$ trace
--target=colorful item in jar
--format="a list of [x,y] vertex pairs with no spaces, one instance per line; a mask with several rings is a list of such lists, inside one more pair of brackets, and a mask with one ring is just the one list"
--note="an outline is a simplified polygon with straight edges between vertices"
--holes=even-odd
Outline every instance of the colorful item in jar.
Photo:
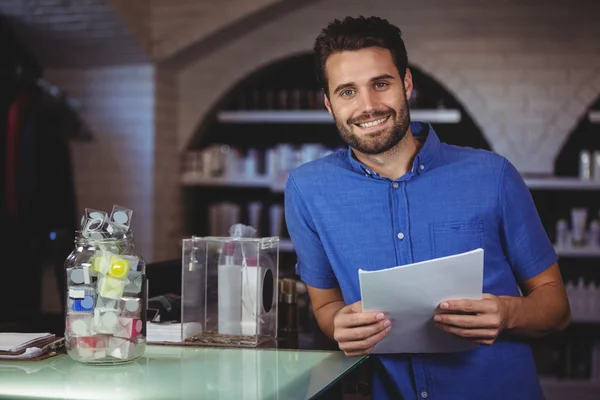
[[130,228],[133,211],[122,206],[114,205],[111,213],[109,218],[110,224],[114,227],[119,231],[128,231]]
[[79,314],[73,314],[67,315],[66,327],[67,333],[71,336],[90,336],[96,333],[93,327],[93,318],[91,313],[85,314],[77,313]]
[[96,308],[98,309],[105,310],[116,310],[117,308],[117,301],[116,299],[106,298],[98,295]]
[[125,279],[130,271],[130,259],[121,256],[111,255],[108,265],[107,274],[108,275],[118,279]]
[[103,237],[101,233],[104,224],[108,217],[107,213],[103,211],[86,208],[84,216],[82,218],[81,225],[81,229],[83,236],[89,238],[100,239]]
[[85,266],[69,268],[65,271],[67,271],[68,283],[69,285],[90,284],[91,282],[89,270],[89,267]]
[[127,360],[133,358],[135,354],[136,348],[136,344],[126,339],[114,337],[109,337],[108,351],[111,356],[120,359]]
[[104,250],[98,250],[94,255],[91,260],[91,266],[90,270],[94,272],[97,275],[105,275],[108,271],[109,265],[109,261],[112,253],[108,251]]
[[94,309],[94,328],[96,332],[106,334],[113,334],[116,329],[119,317],[117,311],[113,310],[106,310]]
[[94,296],[90,295],[85,295],[83,299],[69,299],[70,310],[74,312],[90,312],[94,310]]
[[120,301],[119,308],[121,316],[132,318],[140,316],[140,299],[132,297],[123,297]]
[[78,299],[83,300],[86,296],[90,296],[95,297],[95,291],[93,287],[89,286],[69,286],[68,291],[69,299]]
[[117,300],[121,298],[125,285],[125,281],[120,279],[116,279],[109,276],[101,276],[98,280],[98,284],[97,291],[100,296],[108,298]]
[[120,317],[119,321],[115,330],[114,336],[129,339],[134,339],[139,336],[142,330],[142,321],[137,318],[130,318]]
[[107,353],[108,337],[100,335],[96,335],[97,336],[77,337],[72,339],[72,347],[76,348],[78,354],[80,358],[85,359],[98,359],[105,358]]
[[140,294],[142,287],[142,271],[130,271],[128,275],[126,285],[124,289],[124,294]]

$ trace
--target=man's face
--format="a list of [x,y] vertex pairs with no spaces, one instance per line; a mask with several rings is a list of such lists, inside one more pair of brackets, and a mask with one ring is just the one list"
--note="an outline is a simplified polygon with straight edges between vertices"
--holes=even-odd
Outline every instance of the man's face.
[[389,50],[375,47],[353,51],[345,51],[332,54],[328,59],[325,67],[328,79],[329,98],[325,97],[325,105],[333,117],[343,140],[354,149],[365,154],[379,154],[391,149],[402,140],[408,130],[410,119],[407,99],[412,91],[412,78],[408,68],[404,81],[400,76]]

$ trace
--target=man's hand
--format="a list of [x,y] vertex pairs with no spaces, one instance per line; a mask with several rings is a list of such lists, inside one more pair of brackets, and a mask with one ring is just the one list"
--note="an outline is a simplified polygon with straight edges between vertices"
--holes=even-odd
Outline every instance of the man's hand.
[[369,354],[373,348],[390,330],[391,324],[382,313],[371,312],[369,313],[362,312],[362,304],[360,301],[341,308],[334,317],[334,338],[338,343],[340,349],[348,356],[356,356]]
[[489,345],[493,344],[497,338],[507,325],[509,317],[509,309],[499,297],[489,294],[483,294],[483,300],[451,300],[445,301],[440,304],[440,308],[443,312],[438,313],[434,316],[435,326],[445,331],[470,340],[477,343]]

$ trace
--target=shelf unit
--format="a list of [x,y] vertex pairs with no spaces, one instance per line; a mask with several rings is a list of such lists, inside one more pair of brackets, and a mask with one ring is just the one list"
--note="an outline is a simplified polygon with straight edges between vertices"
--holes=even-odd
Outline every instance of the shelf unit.
[[600,381],[585,379],[560,379],[548,377],[541,377],[540,382],[545,396],[547,400],[559,400],[568,399],[589,400],[600,398]]
[[537,178],[531,177],[532,178],[525,177],[524,180],[527,185],[530,189],[566,190],[596,190],[600,191],[600,181],[588,180],[584,180],[572,177],[541,177]]
[[[242,177],[224,177],[206,178],[198,174],[189,172],[182,175],[181,182],[183,186],[226,187],[249,188],[260,188],[268,190],[274,193],[283,193],[286,181],[280,181],[267,176]],[[562,177],[549,177],[547,178],[524,178],[525,182],[529,188],[534,189],[565,190],[596,190],[600,191],[600,182],[592,181],[584,181],[576,178]],[[600,247],[566,247],[555,245],[556,252],[560,256],[575,258],[600,258]],[[282,240],[280,243],[280,250],[287,252],[293,251],[293,246],[289,240]]]
[[551,388],[555,387],[558,388],[571,388],[575,389],[588,388],[592,388],[600,390],[600,381],[596,380],[586,379],[559,379],[554,377],[540,376],[540,382],[544,387]]
[[577,248],[579,247],[567,247],[559,246],[555,245],[555,250],[558,255],[567,257],[576,258],[600,258],[600,247],[593,247],[589,246],[583,247]]
[[[245,110],[243,111],[220,111],[217,115],[217,120],[219,123],[240,124],[272,124],[276,123],[285,124],[333,124],[334,121],[331,115],[325,110]],[[433,123],[459,123],[461,120],[461,114],[459,110],[449,109],[415,109],[410,111],[411,115],[411,119],[416,120]]]
[[[252,187],[265,188],[270,189],[275,192],[279,192],[283,190],[283,184],[270,177],[265,176],[241,177],[228,177],[206,178],[201,175],[188,172],[182,175],[181,183],[186,186],[211,186]],[[531,189],[566,190],[595,190],[600,191],[600,181],[587,181],[569,177],[544,177],[542,178],[525,178],[524,180],[527,186]]]
[[293,252],[294,250],[293,244],[292,244],[291,240],[285,239],[281,239],[279,245],[280,252]]

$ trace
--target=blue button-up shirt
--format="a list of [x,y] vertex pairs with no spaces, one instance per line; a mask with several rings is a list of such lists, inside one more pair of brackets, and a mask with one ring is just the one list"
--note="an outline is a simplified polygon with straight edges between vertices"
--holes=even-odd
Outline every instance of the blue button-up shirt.
[[[424,142],[409,172],[396,180],[381,177],[356,159],[351,148],[300,166],[290,174],[285,191],[285,213],[287,226],[298,257],[297,272],[303,281],[316,288],[340,288],[346,305],[360,300],[358,269],[377,270],[459,253],[479,248],[484,248],[484,294],[519,296],[518,282],[535,276],[557,261],[557,256],[541,223],[529,191],[515,167],[500,155],[487,151],[442,144],[430,124],[412,122],[411,127],[414,136]],[[459,353],[422,355],[388,355],[375,357],[379,372],[374,375],[373,399],[398,398],[399,394],[406,399],[539,399],[543,397],[529,345],[512,337],[501,336],[494,344]]]

